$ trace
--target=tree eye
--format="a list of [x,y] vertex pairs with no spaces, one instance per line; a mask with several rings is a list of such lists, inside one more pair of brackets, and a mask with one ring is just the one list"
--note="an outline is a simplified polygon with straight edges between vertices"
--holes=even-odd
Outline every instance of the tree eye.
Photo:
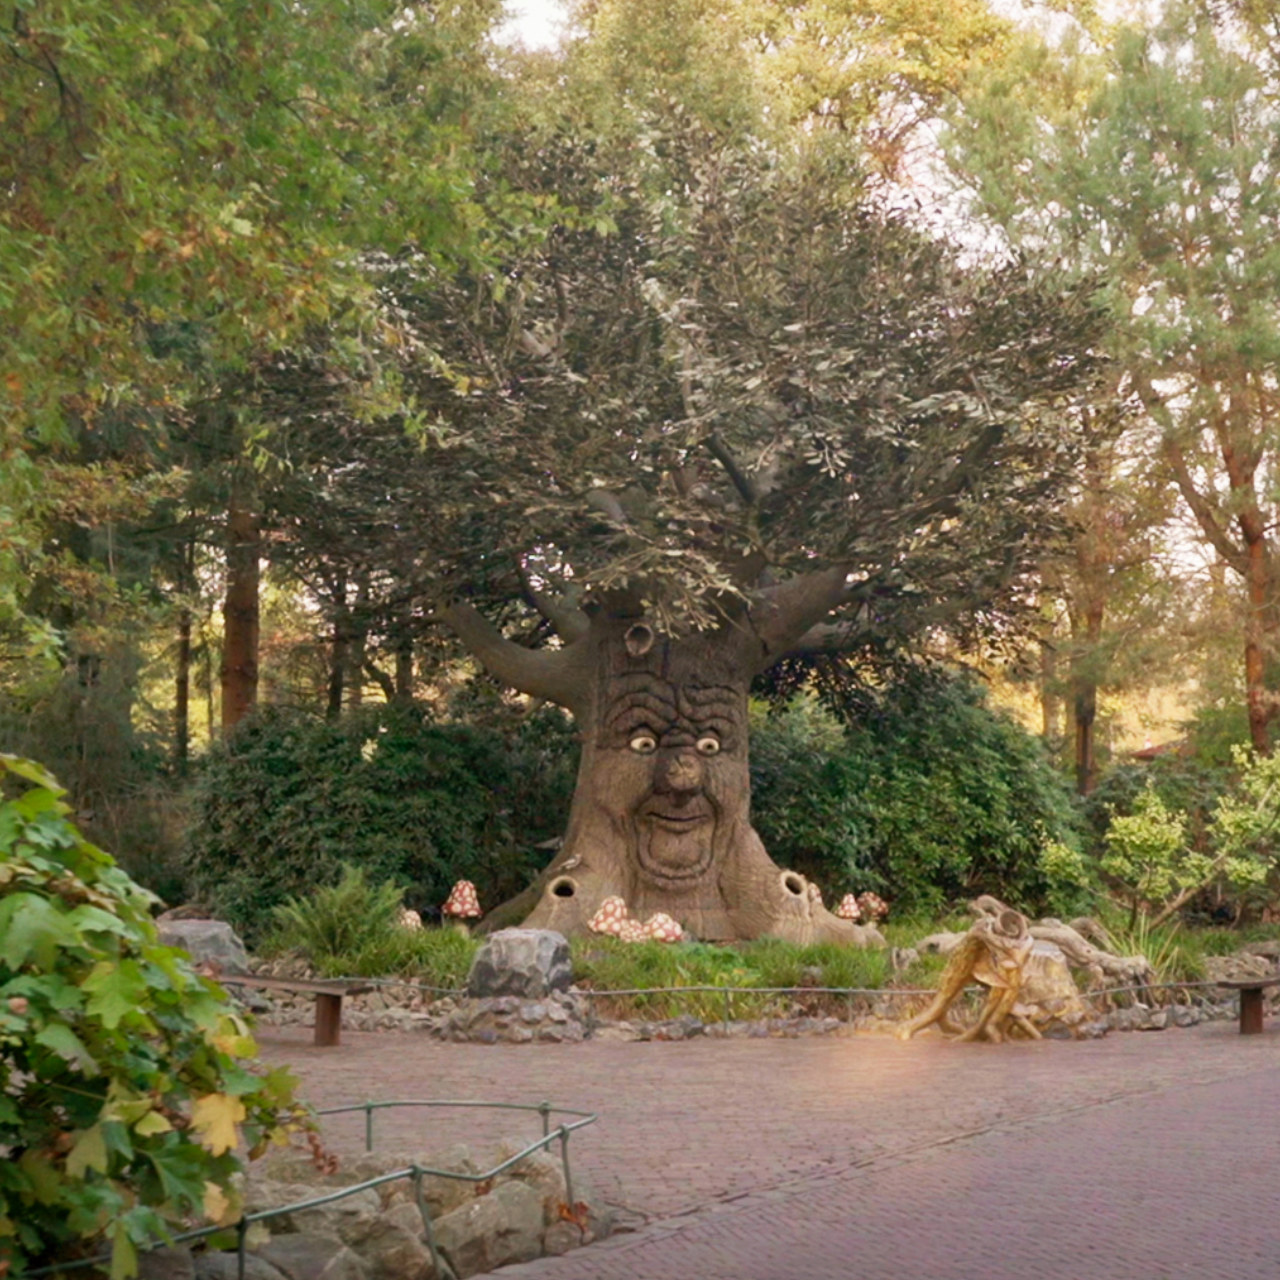
[[719,753],[721,749],[721,743],[717,738],[711,735],[704,735],[697,740],[696,747],[699,754],[706,756],[713,756]]
[[654,753],[657,749],[658,744],[656,739],[652,734],[642,733],[634,736],[630,739],[629,746],[631,750],[639,754],[646,755]]

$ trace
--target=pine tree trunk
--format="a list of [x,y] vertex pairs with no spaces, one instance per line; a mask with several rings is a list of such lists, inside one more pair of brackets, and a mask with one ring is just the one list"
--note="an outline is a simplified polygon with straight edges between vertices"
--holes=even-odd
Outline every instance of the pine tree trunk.
[[189,762],[191,661],[192,655],[192,616],[190,608],[184,605],[180,611],[178,621],[178,641],[176,659],[174,721],[174,767],[179,776],[185,775]]
[[327,718],[334,718],[341,714],[348,662],[350,619],[346,599],[346,575],[340,575],[333,585],[333,595],[335,602],[333,627],[329,658],[326,714]]
[[259,611],[261,524],[257,509],[255,485],[243,468],[239,468],[233,482],[227,522],[227,584],[223,610],[224,624],[223,656],[220,674],[222,702],[222,730],[227,734],[256,705],[258,685]]
[[[193,617],[191,607],[184,601],[179,611],[175,679],[174,731],[174,767],[179,776],[185,775],[189,761],[190,727],[190,704],[192,661],[192,637]],[[179,573],[178,590],[185,597],[194,587],[194,540],[189,540],[182,549]]]

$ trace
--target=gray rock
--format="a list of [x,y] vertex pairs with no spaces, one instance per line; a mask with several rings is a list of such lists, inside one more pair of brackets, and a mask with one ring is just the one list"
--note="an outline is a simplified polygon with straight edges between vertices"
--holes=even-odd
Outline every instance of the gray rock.
[[487,1195],[475,1199],[434,1222],[433,1229],[437,1245],[460,1278],[490,1271],[507,1264],[536,1258],[542,1253],[543,1209],[539,1192],[517,1180],[499,1184]]
[[584,1243],[584,1230],[572,1222],[562,1220],[552,1223],[543,1234],[543,1253],[547,1256],[561,1256]]
[[156,921],[161,944],[186,950],[194,963],[215,966],[220,974],[246,974],[250,971],[248,957],[244,944],[227,923],[210,919],[174,919],[161,916]]
[[[238,1256],[237,1252],[206,1251],[195,1255],[194,1262],[195,1280],[238,1280],[239,1273]],[[246,1254],[244,1280],[287,1280],[283,1273],[257,1253]],[[300,1276],[295,1280],[304,1280]]]
[[138,1280],[194,1280],[195,1274],[194,1258],[189,1247],[182,1246],[169,1246],[149,1250],[139,1255]]
[[1171,1008],[1171,1016],[1174,1025],[1178,1027],[1187,1027],[1197,1025],[1203,1020],[1200,1011],[1194,1007],[1183,1005],[1176,1005]]
[[1168,1010],[1162,1009],[1153,1012],[1144,1020],[1138,1029],[1147,1031],[1164,1030],[1170,1025]]
[[[508,1169],[502,1177],[523,1183],[536,1191],[542,1204],[543,1222],[549,1224],[559,1220],[561,1205],[565,1203],[566,1192],[562,1160],[545,1150],[532,1153]],[[486,1154],[485,1165],[492,1168],[510,1159],[523,1149],[523,1145],[512,1141],[506,1141],[499,1144],[491,1154]]]
[[553,992],[567,991],[573,978],[569,945],[563,935],[550,930],[530,929],[506,929],[491,935],[477,952],[468,975],[467,992],[472,998],[509,995],[527,999],[539,999]]
[[[267,1264],[286,1280],[369,1280],[370,1271],[360,1257],[339,1238],[322,1232],[309,1232],[305,1234],[276,1234],[247,1259]],[[234,1261],[236,1255],[228,1254],[230,1258]]]
[[361,1232],[353,1236],[350,1243],[368,1267],[374,1280],[435,1280],[436,1270],[425,1240],[424,1224],[415,1204],[402,1204],[392,1208],[365,1226]]
[[[298,1210],[269,1220],[269,1226],[276,1231],[315,1231],[344,1235],[348,1223],[377,1213],[382,1206],[376,1190],[367,1189],[315,1208]],[[314,1178],[309,1184],[277,1182],[256,1177],[249,1182],[246,1197],[246,1208],[249,1213],[277,1209],[304,1202],[329,1193],[334,1186],[351,1185],[363,1179],[340,1173],[329,1179]]]

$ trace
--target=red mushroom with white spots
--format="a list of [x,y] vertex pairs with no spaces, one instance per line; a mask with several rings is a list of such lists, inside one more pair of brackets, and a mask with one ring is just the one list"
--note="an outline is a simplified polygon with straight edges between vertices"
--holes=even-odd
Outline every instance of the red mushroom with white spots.
[[684,931],[680,924],[668,914],[663,912],[657,912],[644,923],[645,938],[668,943],[680,942],[684,937]]
[[454,921],[455,925],[465,931],[467,927],[466,922],[480,917],[482,913],[474,883],[467,880],[461,880],[455,883],[447,900],[441,908],[443,916]]
[[842,898],[835,912],[837,917],[857,923],[863,915],[857,899],[853,893],[847,893]]
[[864,916],[869,920],[873,922],[881,920],[888,916],[889,904],[872,891],[867,891],[858,896],[857,902]]
[[647,940],[648,935],[644,924],[637,920],[629,918],[623,921],[617,936],[624,942],[641,942]]
[[617,937],[621,936],[624,925],[629,922],[628,911],[625,901],[619,896],[609,896],[604,899],[599,908],[588,924],[588,928],[595,932]]

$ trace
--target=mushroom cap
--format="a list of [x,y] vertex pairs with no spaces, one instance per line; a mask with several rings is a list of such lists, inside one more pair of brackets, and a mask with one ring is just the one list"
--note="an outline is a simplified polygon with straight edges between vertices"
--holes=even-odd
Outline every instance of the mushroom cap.
[[867,891],[857,897],[858,904],[865,915],[873,919],[881,919],[888,915],[889,906],[880,896],[871,891]]
[[474,883],[467,880],[460,880],[454,885],[448,898],[441,908],[444,915],[462,918],[477,918],[482,914],[476,889]]
[[836,909],[835,913],[838,917],[852,921],[861,920],[862,912],[855,894],[849,893],[843,896]]
[[666,942],[674,942],[682,940],[684,936],[683,928],[675,919],[665,912],[657,912],[646,921],[644,927],[646,936],[651,939]]
[[596,932],[620,937],[622,927],[628,920],[628,909],[624,899],[616,895],[605,898],[595,914],[588,923],[588,928]]
[[420,914],[416,911],[406,908],[402,908],[399,917],[399,925],[403,928],[414,930],[421,930],[423,926]]
[[637,920],[627,919],[621,923],[617,935],[623,942],[638,942],[645,941],[648,937],[644,925]]

